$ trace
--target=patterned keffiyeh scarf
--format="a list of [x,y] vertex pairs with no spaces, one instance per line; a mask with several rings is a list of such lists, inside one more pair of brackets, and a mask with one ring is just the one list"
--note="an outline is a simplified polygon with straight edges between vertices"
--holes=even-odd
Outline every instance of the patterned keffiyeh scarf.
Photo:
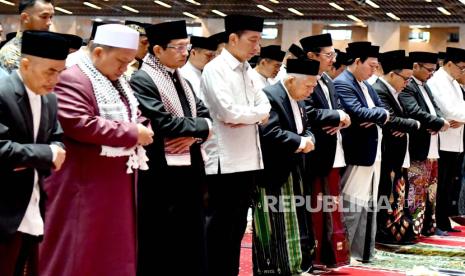
[[[120,77],[117,81],[112,82],[97,70],[88,56],[84,56],[78,63],[79,67],[90,80],[92,84],[99,111],[100,116],[105,119],[115,121],[119,121],[137,123],[138,102],[133,93],[128,83],[124,77]],[[127,169],[128,174],[133,173],[133,169],[148,170],[147,163],[148,159],[144,148],[139,145],[131,148],[119,147],[113,147],[102,145],[101,156],[116,157],[128,156]],[[129,106],[129,110],[121,98],[121,94],[125,98]]]
[[[168,72],[165,68],[155,56],[151,54],[147,54],[142,65],[141,70],[146,71],[157,87],[164,105],[168,112],[177,117],[185,117],[179,97],[174,84]],[[178,75],[178,80],[180,81],[188,101],[192,117],[196,117],[196,105],[193,91],[184,79],[185,78],[180,77],[178,70],[174,73]]]

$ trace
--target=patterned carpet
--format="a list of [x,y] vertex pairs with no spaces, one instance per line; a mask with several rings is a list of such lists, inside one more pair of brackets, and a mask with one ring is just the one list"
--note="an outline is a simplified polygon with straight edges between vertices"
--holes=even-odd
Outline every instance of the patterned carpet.
[[[432,275],[465,275],[465,227],[461,226],[455,228],[463,231],[459,233],[452,233],[447,237],[432,236],[419,239],[418,243],[411,245],[397,246],[377,244],[376,257],[374,261],[369,264],[346,266],[324,274],[327,275],[368,275],[372,276],[385,275],[391,276],[404,275],[409,272],[421,270],[427,270],[437,273]],[[251,234],[247,234],[244,238],[242,246],[241,259],[240,276],[252,276],[251,245]]]

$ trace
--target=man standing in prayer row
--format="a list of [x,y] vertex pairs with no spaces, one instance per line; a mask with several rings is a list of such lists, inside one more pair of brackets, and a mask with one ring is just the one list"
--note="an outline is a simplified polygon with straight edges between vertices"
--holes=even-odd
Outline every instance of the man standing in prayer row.
[[43,209],[44,197],[43,180],[52,170],[59,171],[65,159],[65,151],[61,142],[63,132],[57,120],[57,103],[56,96],[51,93],[58,80],[59,75],[65,68],[65,60],[68,54],[69,48],[67,40],[60,34],[41,31],[25,31],[22,37],[21,53],[22,57],[18,71],[14,71],[8,78],[3,78],[0,91],[0,176],[2,183],[0,191],[0,275],[4,276],[23,275],[37,275],[38,244],[44,232]]
[[448,231],[455,232],[460,230],[452,229],[449,217],[458,214],[457,205],[459,190],[461,184],[462,166],[464,145],[465,101],[463,94],[459,84],[456,80],[460,78],[465,72],[465,50],[451,47],[447,47],[446,54],[443,66],[429,79],[427,83],[438,105],[444,116],[450,123],[450,128],[446,131],[439,133],[440,138],[440,142],[437,197],[436,206],[436,219],[437,227],[442,231]]
[[338,76],[346,69],[347,65],[347,54],[337,49],[335,49],[336,53],[337,53],[336,60],[330,70],[326,71],[327,75],[333,80]]
[[345,167],[344,151],[342,145],[342,137],[339,129],[350,127],[351,121],[349,115],[339,108],[339,104],[332,80],[324,73],[331,68],[336,58],[336,54],[330,33],[302,38],[300,42],[308,58],[319,61],[319,79],[313,94],[305,100],[308,123],[314,133],[317,144],[315,151],[307,155],[307,169],[306,176],[309,180],[312,207],[316,208],[318,200],[322,200],[322,196],[331,196],[333,203],[337,207],[333,212],[324,208],[311,213],[315,234],[316,246],[315,263],[331,266],[341,266],[349,263],[349,248],[346,231],[343,222],[337,199],[340,195],[340,168]]
[[271,46],[262,47],[260,51],[260,55],[255,68],[251,70],[252,79],[254,86],[258,89],[262,89],[270,84],[269,79],[275,78],[279,71],[284,57],[286,53],[280,49],[282,48],[278,45],[269,45]]
[[89,56],[83,56],[79,63],[67,69],[62,75],[55,92],[58,98],[58,116],[64,131],[64,140],[68,157],[61,170],[46,180],[45,190],[47,197],[45,219],[45,237],[40,249],[40,275],[94,276],[109,275],[136,275],[136,219],[135,184],[137,169],[147,169],[145,150],[141,147],[152,143],[153,132],[139,122],[138,111],[138,102],[123,75],[128,65],[135,57],[139,40],[139,33],[121,24],[99,25]]
[[[136,72],[131,80],[131,85],[139,101],[142,114],[151,121],[151,125],[156,134],[154,143],[147,148],[149,160],[149,170],[140,174],[138,184],[138,247],[139,251],[138,268],[138,276],[151,276],[164,271],[163,275],[180,275],[174,271],[186,269],[189,275],[206,275],[206,261],[203,207],[203,195],[205,179],[204,161],[201,151],[201,143],[210,137],[211,121],[208,111],[182,76],[178,69],[184,65],[188,54],[189,44],[185,21],[174,21],[153,25],[146,28],[150,46],[149,51],[140,70]],[[152,254],[155,249],[164,253],[156,257]],[[164,227],[152,227],[154,221],[159,222]]]
[[[268,122],[260,127],[262,151],[265,168],[259,182],[257,201],[255,205],[254,220],[253,251],[254,275],[310,275],[304,273],[310,270],[312,266],[311,260],[314,247],[313,230],[311,220],[305,207],[291,204],[288,211],[280,211],[280,206],[277,201],[284,198],[289,198],[293,203],[297,196],[304,197],[304,187],[309,185],[305,180],[305,154],[314,149],[315,140],[308,127],[305,106],[303,100],[309,97],[317,83],[317,76],[319,69],[319,61],[294,59],[287,62],[287,77],[274,85],[263,88],[271,104],[270,118]],[[275,205],[269,206],[269,198],[275,199]]]
[[143,62],[143,58],[147,55],[148,51],[149,44],[145,29],[149,24],[142,23],[134,21],[126,20],[125,25],[139,32],[139,43],[135,59],[130,63],[126,72],[125,71],[125,75],[130,79],[133,73],[137,71],[141,68]]
[[378,46],[374,46],[369,42],[352,42],[346,50],[350,64],[346,70],[334,80],[334,85],[342,106],[352,119],[352,125],[342,131],[344,155],[347,166],[341,181],[342,185],[343,205],[350,210],[344,213],[344,220],[347,228],[349,241],[351,248],[351,257],[359,261],[369,262],[374,256],[374,250],[376,230],[376,210],[379,179],[380,175],[382,130],[380,126],[384,125],[389,119],[389,112],[383,108],[380,100],[376,93],[366,81],[374,72],[378,65]]
[[247,210],[250,205],[252,192],[255,188],[257,175],[263,168],[263,164],[259,137],[258,124],[266,122],[269,115],[270,107],[269,101],[263,91],[256,89],[253,85],[247,60],[258,53],[263,25],[263,19],[258,17],[241,15],[228,15],[225,19],[226,32],[229,38],[228,43],[219,56],[205,66],[202,76],[201,91],[200,95],[209,109],[213,120],[213,136],[204,144],[209,158],[206,164],[209,198],[209,210],[211,214],[207,227],[207,242],[209,273],[213,276],[237,276],[239,271],[239,263],[241,242],[247,223]]
[[420,122],[421,128],[417,131],[410,134],[410,140],[415,142],[409,143],[409,150],[411,165],[408,174],[408,178],[409,188],[408,189],[409,211],[412,217],[414,236],[424,235],[443,234],[440,230],[436,229],[436,218],[435,214],[438,168],[439,150],[439,137],[438,132],[447,130],[449,127],[449,122],[443,118],[442,113],[438,107],[426,82],[433,74],[436,68],[438,56],[436,53],[422,52],[409,52],[409,58],[413,61],[413,75],[410,81],[398,98],[407,116]]
[[17,32],[15,37],[3,46],[0,50],[0,68],[4,70],[9,74],[14,70],[18,68],[21,60],[21,49],[22,33],[27,30],[33,30],[48,31],[52,23],[52,18],[54,14],[54,8],[50,0],[20,0],[18,6],[20,17],[20,30]]
[[282,61],[282,63],[278,73],[275,78],[269,80],[270,84],[274,84],[285,77],[287,73],[286,70],[287,59],[305,58],[306,56],[304,52],[300,47],[295,44],[291,44],[289,48]]
[[409,134],[416,131],[420,128],[420,123],[413,119],[408,118],[403,108],[398,99],[399,95],[409,81],[412,74],[413,63],[405,55],[405,50],[396,50],[380,54],[381,65],[383,69],[384,75],[377,79],[373,86],[384,106],[390,113],[391,117],[390,120],[383,128],[381,172],[378,199],[390,204],[390,209],[381,209],[377,215],[377,230],[376,241],[383,243],[391,243],[400,244],[411,243],[414,237],[413,229],[413,225],[408,208],[406,198],[408,194],[407,170],[410,166],[410,157],[408,149],[408,144],[410,143]]
[[195,36],[191,36],[190,39],[191,49],[189,53],[189,58],[187,62],[180,70],[182,76],[189,82],[197,96],[200,92],[201,74],[206,64],[210,62],[215,56],[215,52],[217,48],[217,43],[214,39],[202,37]]

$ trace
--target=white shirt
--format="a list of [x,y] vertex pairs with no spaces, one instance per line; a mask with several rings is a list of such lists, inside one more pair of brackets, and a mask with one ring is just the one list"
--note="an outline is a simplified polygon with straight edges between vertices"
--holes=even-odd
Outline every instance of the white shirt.
[[87,48],[88,47],[84,46],[79,49],[79,50],[68,55],[66,61],[66,67],[68,68],[78,63],[83,57],[87,55]]
[[[389,91],[394,98],[397,103],[402,110],[402,107],[398,99],[398,96],[400,92],[398,92],[382,77],[380,77],[379,80],[383,82],[387,87]],[[402,167],[405,168],[409,168],[410,166],[409,144],[409,135],[410,134],[406,133],[407,141],[406,153],[405,153]],[[418,129],[419,127],[418,123],[417,121]]]
[[[44,223],[40,211],[39,203],[40,199],[40,188],[38,182],[39,179],[37,170],[34,170],[34,183],[32,192],[30,200],[24,216],[19,226],[18,231],[24,233],[36,236],[43,235],[44,231]],[[36,140],[40,125],[41,113],[41,96],[33,92],[26,86],[25,86],[27,93],[29,99],[33,122],[33,133],[34,141]],[[22,81],[22,78],[18,70],[18,75]]]
[[[465,102],[463,99],[463,94],[457,81],[455,80],[441,67],[427,82],[427,83],[438,106],[441,110],[446,120],[455,120],[461,122],[465,122]],[[454,152],[463,152],[463,135],[464,127],[463,125],[458,128],[450,128],[446,131],[439,133],[440,141],[440,150]]]
[[261,90],[265,87],[270,85],[270,83],[267,79],[267,78],[262,75],[255,69],[250,69],[250,73],[252,80],[253,83],[256,89],[260,89]]
[[189,81],[189,82],[192,86],[195,94],[199,96],[200,88],[201,77],[202,73],[201,70],[197,69],[189,60],[183,67],[179,69],[180,72],[182,76],[183,77]]
[[[438,145],[439,141],[439,136],[436,132],[436,134],[431,134],[431,136],[429,150],[427,158],[430,159],[439,159],[439,149]],[[412,78],[417,84],[426,103],[429,110],[429,113],[434,116],[437,116],[434,106],[426,91],[422,82],[413,76],[412,77]]]
[[[346,166],[343,147],[342,142],[342,136],[339,130],[336,134],[337,136],[337,142],[336,147],[335,156],[333,164],[333,168],[337,168],[344,167]],[[324,93],[326,99],[331,110],[335,109],[332,105],[330,98],[330,94],[329,89],[324,82],[320,78],[318,81]],[[337,110],[341,121],[345,118],[346,114],[345,112],[341,110]]]
[[280,80],[281,84],[286,92],[290,102],[292,111],[293,113],[294,120],[296,124],[297,134],[301,135],[303,131],[303,127],[302,116],[301,111],[296,100],[292,98],[283,81],[284,80]]
[[[367,102],[368,108],[372,108],[376,107],[373,100],[370,95],[367,87],[363,81],[362,82],[358,82],[361,88],[365,98]],[[376,124],[378,134],[378,138],[377,151],[375,161],[381,161],[381,149],[382,133],[382,129],[377,125]],[[387,110],[386,113],[388,113]]]
[[[254,87],[249,71],[250,65],[246,62],[242,63],[233,56],[227,49],[223,49],[220,55],[205,66],[202,75],[200,97],[208,108],[213,121],[213,136],[203,144],[209,158],[206,164],[206,174],[218,174],[218,163],[222,173],[230,173],[250,171],[263,169],[263,164],[257,123],[268,116],[271,108],[270,104],[264,92]],[[245,126],[233,128],[226,123],[235,124],[244,124]]]

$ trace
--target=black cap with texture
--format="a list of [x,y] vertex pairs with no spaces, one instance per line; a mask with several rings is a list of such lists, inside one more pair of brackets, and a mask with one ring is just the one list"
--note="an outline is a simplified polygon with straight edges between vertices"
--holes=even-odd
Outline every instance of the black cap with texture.
[[263,31],[264,19],[259,17],[246,15],[233,14],[225,16],[225,31],[227,35],[240,31],[252,31],[261,32]]
[[379,55],[379,46],[377,46],[371,45],[371,42],[363,41],[359,41],[361,42],[355,42],[349,43],[347,49],[346,47],[346,51],[348,58],[348,62],[350,63],[357,58],[363,58],[372,57],[377,58]]
[[81,47],[83,43],[83,39],[80,37],[76,35],[70,34],[61,34],[64,38],[68,40],[69,46],[70,49],[77,50]]
[[151,46],[159,45],[163,45],[168,43],[172,40],[177,39],[183,39],[188,38],[187,30],[186,25],[186,20],[180,20],[176,21],[165,22],[148,26],[145,30],[146,30],[147,37]]
[[319,71],[319,62],[315,60],[303,59],[289,59],[287,62],[286,69],[288,74],[296,74],[311,75],[315,76],[318,75]]
[[306,56],[305,52],[298,46],[296,44],[292,44],[289,48],[288,51],[293,54],[296,58],[305,58]]
[[191,36],[190,39],[190,43],[192,44],[192,48],[198,48],[205,49],[213,51],[216,51],[217,47],[216,41],[213,39],[208,38],[204,37],[195,36]]
[[411,60],[407,57],[405,55],[405,51],[403,50],[397,50],[393,51],[390,51],[382,53],[379,57],[383,70],[384,73],[386,74],[394,70],[411,69],[412,69],[412,64]]
[[437,53],[427,52],[415,51],[409,53],[409,56],[412,61],[412,62],[423,63],[427,63],[436,64],[438,60],[438,55]]
[[305,37],[300,40],[300,43],[302,47],[305,52],[310,52],[312,49],[320,47],[328,47],[333,45],[331,36],[328,32],[327,34],[323,34]]
[[217,45],[218,45],[222,43],[226,43],[228,42],[228,38],[226,34],[226,32],[219,32],[221,33],[217,33],[210,36],[209,39],[216,41]]
[[285,53],[286,52],[282,51],[280,46],[278,45],[269,45],[271,46],[262,47],[260,51],[260,57],[262,58],[266,58],[277,61],[282,62],[283,58],[284,60]]
[[69,52],[69,42],[62,34],[45,31],[24,31],[22,38],[22,42],[21,53],[24,54],[48,59],[59,60],[65,60]]
[[145,27],[149,25],[150,24],[138,22],[136,21],[126,20],[125,23],[125,25],[137,31],[141,36],[145,36],[146,34]]
[[446,54],[445,59],[446,61],[459,62],[465,62],[465,50],[460,48],[451,47],[447,47],[446,50]]

